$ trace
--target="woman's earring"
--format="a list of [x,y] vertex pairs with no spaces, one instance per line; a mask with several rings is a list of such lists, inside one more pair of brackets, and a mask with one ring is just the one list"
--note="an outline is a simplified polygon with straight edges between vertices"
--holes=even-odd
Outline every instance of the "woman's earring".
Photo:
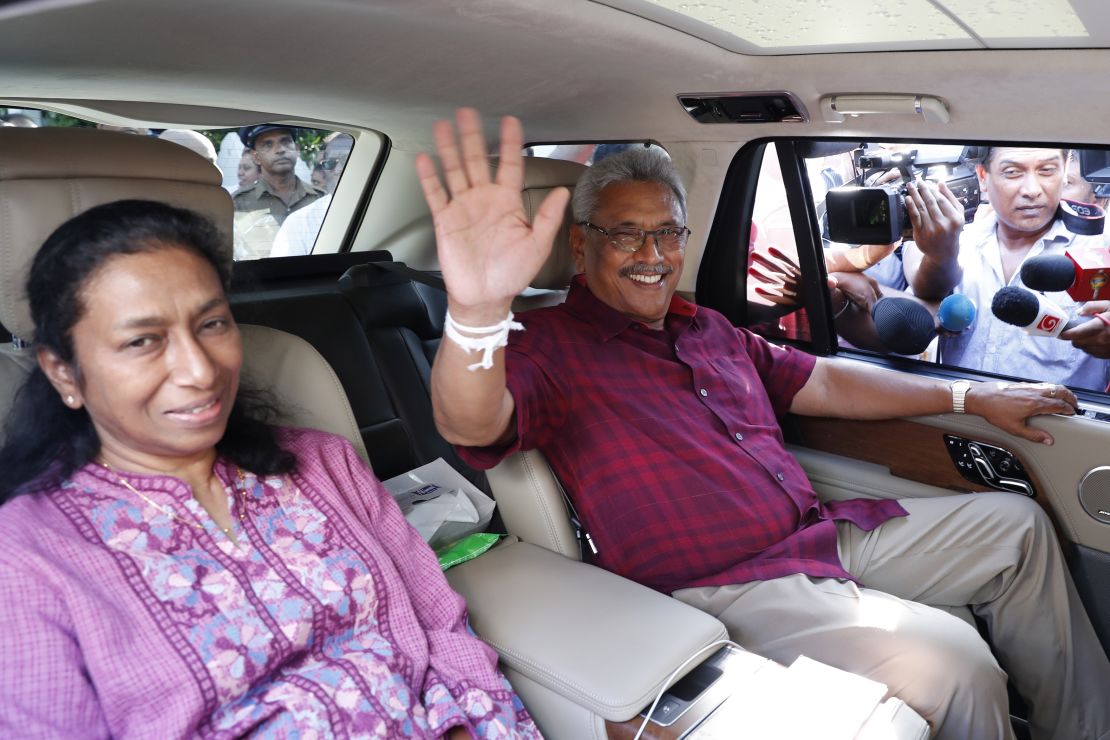
[[71,395],[67,395],[65,398],[65,402],[67,405],[72,407],[75,403],[75,398]]

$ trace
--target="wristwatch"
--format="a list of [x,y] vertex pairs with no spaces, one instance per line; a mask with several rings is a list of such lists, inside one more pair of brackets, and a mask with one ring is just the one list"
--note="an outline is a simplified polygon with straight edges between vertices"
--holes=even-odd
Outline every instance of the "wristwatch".
[[950,387],[952,395],[952,407],[953,413],[960,414],[965,414],[965,401],[966,395],[972,386],[971,382],[965,379],[959,379],[950,383]]

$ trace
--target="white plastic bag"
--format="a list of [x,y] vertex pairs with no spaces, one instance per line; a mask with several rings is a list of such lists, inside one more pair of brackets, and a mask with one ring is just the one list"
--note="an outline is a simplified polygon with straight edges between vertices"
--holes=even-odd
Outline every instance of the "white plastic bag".
[[482,530],[491,520],[495,502],[478,489],[441,458],[428,464],[383,482],[398,503],[406,519],[433,548],[452,543],[468,535]]

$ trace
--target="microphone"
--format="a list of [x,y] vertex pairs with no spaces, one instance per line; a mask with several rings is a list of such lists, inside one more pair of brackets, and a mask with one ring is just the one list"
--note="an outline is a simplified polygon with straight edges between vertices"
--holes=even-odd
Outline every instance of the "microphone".
[[962,332],[974,323],[977,315],[977,309],[975,303],[962,294],[953,294],[946,297],[939,305],[937,312],[937,318],[940,328],[952,332]]
[[884,297],[875,303],[872,310],[872,316],[879,339],[886,348],[894,353],[904,355],[915,355],[923,353],[937,332],[933,316],[923,305],[909,298],[897,297]]
[[912,299],[901,297],[885,297],[876,302],[872,310],[872,315],[880,341],[893,353],[907,355],[922,354],[940,329],[952,332],[962,332],[974,323],[977,311],[974,303],[964,295],[954,294],[945,298],[938,307],[936,320],[924,305]]
[[1076,264],[1064,254],[1048,255],[1041,254],[1025,261],[1020,270],[1020,277],[1023,284],[1032,290],[1044,292],[1059,292],[1067,290],[1074,284],[1076,276]]
[[1044,296],[1018,286],[1007,286],[997,292],[992,301],[992,312],[1001,321],[1022,328],[1029,336],[1044,336],[1056,338],[1062,333],[1083,323],[1083,318],[1071,319],[1065,311]]
[[1110,283],[1110,250],[1103,246],[1089,245],[1068,248],[1063,255],[1040,255],[1027,260],[1023,265],[1020,272],[1022,282],[1031,289],[1047,292],[1067,291],[1070,297],[1078,303],[1107,297],[1100,292]]

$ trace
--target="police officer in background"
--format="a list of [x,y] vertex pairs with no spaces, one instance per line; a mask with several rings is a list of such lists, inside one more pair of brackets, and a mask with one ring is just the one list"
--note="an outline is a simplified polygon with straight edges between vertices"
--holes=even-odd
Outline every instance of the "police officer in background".
[[261,124],[240,128],[239,135],[247,151],[260,169],[258,180],[251,186],[240,190],[234,196],[235,209],[240,212],[268,212],[280,226],[288,214],[313,203],[326,192],[298,178],[295,169],[299,156],[295,128],[283,125]]

